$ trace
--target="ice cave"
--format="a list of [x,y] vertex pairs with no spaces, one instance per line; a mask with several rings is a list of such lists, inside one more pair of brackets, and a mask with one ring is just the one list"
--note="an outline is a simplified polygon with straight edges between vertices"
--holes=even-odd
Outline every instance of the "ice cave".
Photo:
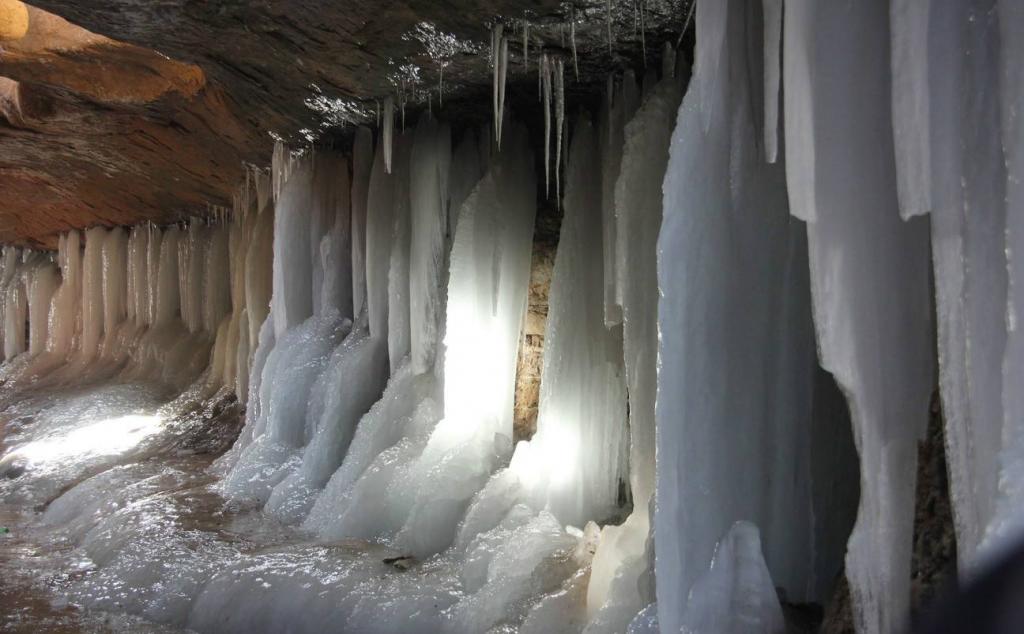
[[0,0],[0,632],[553,634],[1024,633],[1024,271],[1024,1],[1015,0],[417,0],[400,2]]

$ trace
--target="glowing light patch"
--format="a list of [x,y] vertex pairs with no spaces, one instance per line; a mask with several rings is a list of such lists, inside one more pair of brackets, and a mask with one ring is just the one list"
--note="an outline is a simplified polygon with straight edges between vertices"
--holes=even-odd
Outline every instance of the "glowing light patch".
[[143,441],[159,432],[163,425],[162,417],[154,415],[133,414],[114,418],[99,420],[85,425],[63,434],[51,436],[31,442],[14,450],[9,457],[21,457],[33,464],[43,463],[60,460],[116,455],[126,453],[139,446]]

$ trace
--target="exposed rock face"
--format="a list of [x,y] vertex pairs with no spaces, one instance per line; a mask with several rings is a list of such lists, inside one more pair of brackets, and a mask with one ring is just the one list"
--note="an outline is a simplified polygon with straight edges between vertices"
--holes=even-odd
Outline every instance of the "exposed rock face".
[[2,27],[7,36],[0,41],[0,179],[0,241],[52,245],[59,231],[95,224],[124,224],[141,219],[175,220],[178,213],[226,200],[241,176],[244,158],[255,158],[261,150],[251,131],[244,127],[220,89],[207,83],[206,75],[199,66],[174,61],[151,50],[115,41],[88,31],[35,7],[21,5],[27,17],[26,29]]
[[[228,205],[246,164],[267,165],[275,135],[294,143],[305,143],[352,121],[376,123],[378,99],[399,92],[419,108],[437,100],[442,78],[448,115],[490,116],[489,24],[500,17],[510,30],[527,16],[531,67],[522,63],[521,33],[511,36],[512,60],[509,80],[528,88],[535,82],[536,60],[542,48],[570,60],[573,41],[569,20],[574,20],[579,80],[566,64],[569,95],[602,86],[605,72],[625,62],[634,66],[645,52],[651,66],[659,57],[661,42],[676,39],[690,4],[685,0],[649,0],[641,14],[631,0],[617,0],[571,10],[553,0],[471,0],[467,2],[416,0],[384,4],[371,0],[328,3],[299,0],[242,1],[38,0],[38,8],[15,0],[0,0],[0,241],[52,246],[59,231],[96,224],[125,224],[146,218],[167,222],[202,211],[207,204]],[[449,110],[459,94],[471,98],[457,111]]]

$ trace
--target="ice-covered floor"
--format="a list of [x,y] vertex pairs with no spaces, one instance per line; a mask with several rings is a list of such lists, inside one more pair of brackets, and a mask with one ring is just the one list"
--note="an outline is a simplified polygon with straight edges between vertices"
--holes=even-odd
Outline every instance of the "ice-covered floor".
[[325,541],[274,521],[261,510],[225,502],[209,469],[216,455],[205,449],[227,447],[220,430],[237,411],[227,407],[219,418],[194,412],[182,397],[166,403],[167,394],[151,385],[98,385],[8,399],[4,413],[0,521],[9,531],[0,538],[0,631],[166,632],[190,629],[224,632],[310,630],[323,623],[345,624],[342,631],[394,631],[397,622],[415,622],[425,631],[442,630],[452,618],[471,628],[502,620],[509,601],[477,601],[472,608],[445,612],[466,596],[466,589],[495,583],[486,573],[491,556],[517,557],[516,549],[490,549],[517,528],[522,539],[548,545],[522,550],[546,562],[524,562],[522,579],[500,579],[501,593],[519,600],[513,611],[526,611],[532,597],[557,588],[580,567],[577,543],[551,516],[513,513],[479,545],[470,545],[465,554],[442,554],[420,562],[384,546],[360,540]]

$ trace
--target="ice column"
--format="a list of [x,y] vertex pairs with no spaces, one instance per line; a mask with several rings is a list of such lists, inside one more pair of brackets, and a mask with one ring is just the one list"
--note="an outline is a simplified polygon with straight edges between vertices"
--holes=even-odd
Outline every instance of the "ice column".
[[612,516],[617,508],[620,483],[627,478],[626,393],[619,335],[604,328],[604,284],[602,250],[593,247],[601,243],[601,190],[590,181],[600,170],[596,133],[588,118],[581,118],[575,127],[566,176],[565,213],[552,277],[536,436],[518,450],[536,453],[537,460],[513,462],[527,467],[518,475],[534,496],[536,508],[549,510],[559,521],[581,527],[589,520],[604,520]]
[[933,377],[933,347],[929,291],[928,222],[919,219],[903,222],[899,213],[891,118],[889,5],[881,1],[828,5],[805,0],[786,2],[783,57],[787,178],[792,214],[807,221],[812,293],[820,361],[848,397],[861,464],[861,495],[858,519],[848,546],[846,567],[860,632],[893,632],[902,628],[908,615],[911,547],[917,441],[926,424]]

